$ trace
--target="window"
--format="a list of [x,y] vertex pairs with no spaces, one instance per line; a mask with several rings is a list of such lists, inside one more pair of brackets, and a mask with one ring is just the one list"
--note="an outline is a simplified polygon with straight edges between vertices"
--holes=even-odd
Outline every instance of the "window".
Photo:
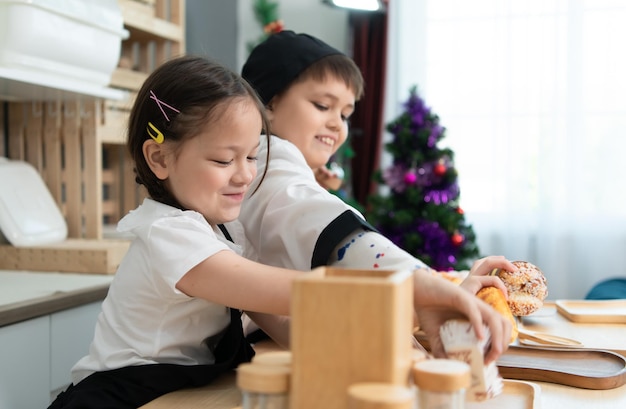
[[474,227],[482,254],[502,254],[510,258],[530,261],[542,268],[549,280],[550,298],[582,298],[592,285],[604,278],[626,274],[626,235],[626,96],[626,55],[623,43],[626,36],[626,3],[615,0],[487,0],[466,2],[461,0],[393,0],[390,6],[390,41],[388,118],[396,116],[410,86],[415,84],[428,105],[439,115],[448,135],[441,143],[455,151],[461,191],[461,205]]

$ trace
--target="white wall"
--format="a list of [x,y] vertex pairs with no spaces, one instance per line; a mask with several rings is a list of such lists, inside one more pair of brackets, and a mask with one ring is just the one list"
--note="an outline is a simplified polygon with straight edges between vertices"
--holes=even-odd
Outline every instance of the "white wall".
[[[307,33],[319,38],[334,47],[349,54],[350,39],[348,16],[347,11],[323,4],[321,0],[276,0],[278,4],[278,17],[283,20],[285,29]],[[262,29],[255,18],[253,8],[254,0],[239,0],[238,14],[238,41],[237,50],[238,72],[248,56],[247,43],[255,40],[262,34]]]

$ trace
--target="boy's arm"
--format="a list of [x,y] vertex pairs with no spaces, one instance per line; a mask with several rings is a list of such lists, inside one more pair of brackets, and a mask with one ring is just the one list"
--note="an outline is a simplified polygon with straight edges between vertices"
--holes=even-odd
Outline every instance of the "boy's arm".
[[400,248],[384,236],[374,231],[369,231],[360,229],[349,234],[333,249],[328,260],[328,264],[336,267],[369,270],[373,269],[390,270],[409,270],[424,269],[431,270],[428,266],[421,261]]
[[[359,212],[319,185],[298,148],[288,142],[273,136],[271,144],[269,165],[265,178],[255,193],[254,191],[265,167],[265,148],[263,143],[259,153],[259,167],[257,179],[250,189],[253,193],[244,200],[239,220],[244,227],[246,235],[252,247],[253,258],[265,264],[307,271],[316,266],[326,264],[333,249],[348,235],[357,230],[368,230],[372,229]],[[250,257],[250,250],[245,255]]]

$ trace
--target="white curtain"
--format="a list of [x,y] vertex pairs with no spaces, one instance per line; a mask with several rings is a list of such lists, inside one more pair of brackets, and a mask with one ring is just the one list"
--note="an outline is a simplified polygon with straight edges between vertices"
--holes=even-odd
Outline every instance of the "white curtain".
[[455,153],[461,191],[461,205],[474,228],[482,254],[501,254],[511,259],[530,261],[544,270],[549,282],[550,299],[582,298],[594,284],[606,278],[626,275],[626,1],[616,0],[390,0],[388,95],[385,100],[387,121],[400,113],[410,85],[417,85],[419,92],[447,129],[447,136],[440,144],[450,147]]

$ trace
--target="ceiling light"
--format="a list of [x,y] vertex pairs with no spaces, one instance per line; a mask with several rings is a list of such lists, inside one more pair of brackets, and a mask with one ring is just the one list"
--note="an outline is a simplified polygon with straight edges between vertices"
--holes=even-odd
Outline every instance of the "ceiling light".
[[373,11],[384,10],[380,0],[323,0],[323,2],[337,7],[346,8],[357,10],[368,11]]

